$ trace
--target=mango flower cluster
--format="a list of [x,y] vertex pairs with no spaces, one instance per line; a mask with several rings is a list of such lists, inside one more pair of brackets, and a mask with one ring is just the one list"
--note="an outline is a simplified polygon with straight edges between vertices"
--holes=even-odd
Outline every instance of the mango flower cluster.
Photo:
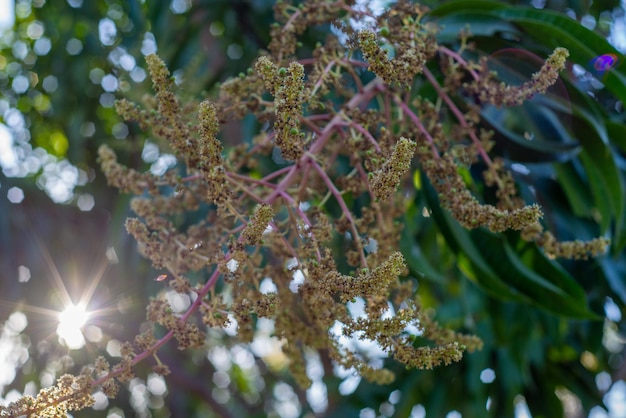
[[[549,88],[564,67],[567,51],[558,47],[531,81],[519,87],[497,83],[484,62],[472,63],[461,58],[461,53],[436,44],[436,28],[424,21],[428,9],[407,1],[398,1],[379,17],[354,7],[354,1],[306,0],[298,7],[279,1],[274,10],[279,23],[271,27],[272,42],[248,71],[223,83],[216,98],[181,105],[165,63],[155,54],[146,58],[155,94],[142,105],[121,99],[115,108],[124,119],[135,122],[176,154],[180,165],[160,177],[124,166],[106,145],[100,149],[100,163],[110,185],[135,195],[130,206],[137,216],[126,221],[127,230],[138,242],[140,251],[159,269],[167,269],[173,290],[194,297],[187,311],[175,314],[165,299],[151,299],[146,312],[152,326],[124,345],[122,362],[112,367],[100,360],[85,372],[90,385],[67,381],[77,396],[58,390],[57,404],[82,401],[85,408],[92,403],[85,391],[101,386],[109,396],[115,396],[118,383],[132,379],[134,365],[150,356],[156,360],[155,371],[166,375],[169,368],[158,359],[158,349],[173,338],[180,349],[203,348],[207,329],[226,327],[236,321],[238,341],[252,342],[257,318],[271,318],[294,379],[304,388],[312,383],[306,372],[305,350],[323,350],[334,363],[355,371],[372,382],[389,383],[395,378],[390,370],[374,367],[363,354],[342,344],[340,336],[329,331],[340,323],[343,335],[370,339],[408,368],[428,368],[459,361],[464,351],[480,349],[483,343],[476,337],[443,329],[421,305],[399,247],[405,198],[416,191],[403,182],[413,169],[424,172],[439,195],[440,203],[466,228],[485,227],[495,232],[518,229],[524,238],[544,246],[549,255],[576,257],[602,252],[607,243],[602,238],[585,243],[559,243],[540,223],[542,212],[537,204],[525,204],[502,160],[490,156],[492,133],[479,129],[476,105],[460,109],[449,93],[461,89],[476,96],[479,102],[502,106],[516,105]],[[308,57],[300,57],[298,38],[309,26],[332,22],[348,37],[347,43],[330,38]],[[481,202],[471,193],[459,172],[462,161],[472,164],[480,160],[485,165],[484,184],[496,189],[497,205]],[[222,127],[250,115],[264,128],[253,138],[230,148],[223,146]],[[429,83],[456,118],[453,129],[445,129],[435,104],[409,93],[416,79]],[[38,402],[22,402],[3,410],[3,417],[32,413]],[[347,306],[358,299],[365,301],[364,316],[352,316]],[[442,63],[443,82],[425,65],[436,58]],[[357,31],[347,22],[367,18],[374,22],[370,27]],[[262,293],[260,283],[269,277],[276,291]],[[432,345],[416,344],[418,334],[430,338]],[[295,275],[304,278],[294,290]]]

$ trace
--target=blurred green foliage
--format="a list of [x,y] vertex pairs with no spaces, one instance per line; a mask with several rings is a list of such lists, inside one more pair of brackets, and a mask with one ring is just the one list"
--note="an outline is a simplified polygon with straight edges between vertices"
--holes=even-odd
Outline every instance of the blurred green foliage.
[[[626,66],[617,66],[595,80],[583,72],[595,56],[608,53],[621,54],[606,41],[618,1],[547,1],[544,9],[526,7],[527,1],[423,1],[433,9],[428,18],[442,25],[439,42],[455,46],[459,29],[469,26],[477,53],[488,55],[504,50],[516,51],[520,64],[530,60],[528,52],[544,58],[556,45],[569,48],[571,65],[561,82],[565,92],[546,96],[532,107],[513,114],[493,109],[483,110],[484,126],[496,130],[497,152],[506,159],[528,201],[538,201],[544,209],[547,223],[560,239],[586,239],[605,234],[614,240],[609,254],[596,260],[552,262],[511,233],[500,237],[461,230],[438,205],[425,180],[416,172],[413,182],[420,192],[407,211],[402,245],[424,305],[437,309],[437,320],[451,328],[478,334],[486,344],[483,351],[469,355],[460,363],[430,371],[395,370],[399,379],[390,387],[355,382],[348,374],[332,373],[332,366],[321,352],[327,406],[318,416],[356,416],[366,408],[386,416],[406,416],[423,408],[429,416],[442,416],[455,409],[464,417],[511,416],[524,400],[534,417],[586,416],[593,407],[603,407],[603,396],[612,384],[625,376],[621,315],[604,316],[607,305],[620,314],[626,302],[626,215],[624,185],[626,134],[623,106],[626,95]],[[22,341],[28,352],[12,382],[5,382],[4,398],[12,388],[23,393],[28,382],[46,382],[44,372],[57,376],[76,369],[107,349],[108,339],[124,341],[133,337],[144,319],[144,300],[162,287],[151,279],[157,274],[137,254],[134,242],[123,231],[123,220],[129,215],[127,198],[107,187],[94,159],[99,145],[108,142],[129,165],[144,171],[163,159],[145,157],[144,137],[137,126],[122,123],[112,108],[114,98],[124,96],[139,100],[149,89],[141,56],[156,49],[182,86],[183,94],[200,99],[213,93],[216,83],[246,70],[268,42],[273,2],[263,0],[133,1],[31,1],[17,1],[15,25],[0,42],[0,121],[13,130],[12,152],[2,156],[0,212],[0,320],[21,309],[30,320]],[[210,354],[190,358],[166,347],[160,357],[172,370],[165,396],[147,395],[145,403],[136,402],[136,384],[102,411],[85,411],[75,416],[107,416],[106,408],[128,415],[150,413],[155,416],[266,416],[294,404],[302,416],[316,408],[288,377],[273,370],[257,358],[252,360],[267,385],[258,394],[236,354],[243,349],[217,333]],[[97,285],[90,308],[106,310],[97,323],[106,338],[89,342],[85,350],[66,351],[57,342],[54,320],[41,309],[62,310],[62,295],[52,279],[55,267],[75,302],[88,285]],[[254,131],[256,121],[246,120],[242,126],[227,127],[234,143]],[[13,204],[5,197],[14,186],[24,191],[24,200]],[[305,49],[331,29],[323,26],[318,33],[305,35]],[[493,291],[492,284],[524,297],[512,301]],[[532,126],[539,140],[524,141],[524,130]],[[587,15],[596,22],[592,30],[579,23]],[[102,280],[97,281],[99,268],[110,265]],[[25,267],[31,279],[19,281]],[[488,199],[490,190],[475,190]],[[418,88],[414,94],[434,95]],[[511,125],[511,117],[524,122]]]

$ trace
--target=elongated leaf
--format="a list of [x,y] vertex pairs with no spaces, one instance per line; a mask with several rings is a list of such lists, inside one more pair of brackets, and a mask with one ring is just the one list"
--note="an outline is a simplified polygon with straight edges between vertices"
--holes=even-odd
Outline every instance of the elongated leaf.
[[407,212],[407,218],[405,221],[405,226],[402,231],[402,237],[400,243],[400,248],[405,257],[407,264],[412,275],[416,277],[423,277],[429,280],[442,284],[446,282],[445,277],[436,269],[435,269],[422,250],[416,242],[415,237],[418,232],[418,223],[414,221],[419,214],[413,205]]
[[[555,314],[573,318],[598,318],[595,314],[587,309],[584,291],[576,282],[563,271],[539,258],[537,254],[527,256],[527,260],[535,263],[528,267],[502,235],[498,236],[482,229],[466,230],[445,210],[441,208],[435,191],[424,176],[422,182],[427,201],[431,209],[433,218],[451,247],[456,248],[459,268],[473,281],[491,295],[501,299],[529,302]],[[549,278],[531,268],[537,267],[552,276]]]
[[469,232],[465,229],[444,209],[440,205],[436,192],[425,175],[422,175],[422,183],[427,202],[431,210],[431,215],[451,248],[456,252],[459,259],[459,268],[473,281],[489,294],[500,299],[521,301],[526,299],[509,286],[493,271],[488,260],[484,258],[472,240]]
[[[517,30],[523,32],[525,38],[533,38],[540,44],[549,48],[562,47],[567,48],[570,53],[569,61],[588,67],[589,63],[599,55],[611,53],[623,59],[623,55],[612,46],[606,39],[583,26],[575,20],[565,15],[547,10],[538,10],[533,8],[510,6],[503,2],[462,0],[449,2],[429,12],[431,16],[442,19],[467,14],[477,19],[479,25],[488,19],[485,15],[496,16],[506,21],[517,25]],[[604,76],[602,81],[608,90],[617,96],[621,101],[626,102],[626,68],[622,66],[611,69]],[[471,32],[472,21],[468,19],[467,23]]]
[[[575,101],[572,105],[572,129],[583,150],[579,158],[583,164],[594,200],[594,205],[602,215],[601,224],[602,232],[606,232],[612,220],[621,219],[625,204],[623,189],[623,180],[616,164],[610,144],[614,139],[610,139],[605,121],[606,117],[598,106],[585,93],[574,90],[570,90]],[[613,136],[618,137],[621,132],[613,126]]]
[[600,217],[600,226],[602,232],[606,232],[610,224],[611,214],[611,210],[608,193],[606,186],[592,159],[588,155],[587,153],[582,153],[580,159],[587,175],[589,186],[593,196],[594,206],[597,210]]
[[[506,283],[515,288],[522,294],[526,296],[535,304],[543,309],[558,315],[574,318],[598,318],[595,314],[587,309],[584,291],[571,279],[570,281],[562,272],[558,279],[558,283],[534,270],[525,264],[503,236],[498,236],[482,229],[476,229],[471,232],[473,240],[485,258],[490,260],[490,265],[493,269]],[[550,269],[549,273],[555,273],[556,269]],[[542,266],[547,270],[548,266]]]
[[[612,53],[623,58],[621,54],[604,38],[581,25],[576,21],[564,15],[544,10],[540,11],[531,8],[519,7],[509,7],[493,10],[491,13],[511,22],[517,23],[529,36],[541,41],[542,44],[553,48],[558,47],[566,47],[570,53],[570,61],[577,63],[585,67],[596,57],[603,54]],[[623,68],[618,67],[607,72],[603,79],[606,88],[621,100],[626,102],[626,74]]]
[[606,278],[606,279],[610,286],[612,291],[619,296],[622,304],[626,304],[626,280],[623,279],[626,277],[626,262],[623,257],[617,260],[606,257],[598,261]]
[[568,201],[573,212],[576,216],[585,217],[592,217],[591,213],[592,205],[591,206],[592,197],[585,182],[581,177],[571,162],[560,164],[555,164],[554,168],[556,173],[557,179],[566,194]]
[[449,1],[433,9],[428,14],[435,17],[440,17],[455,14],[462,14],[471,11],[484,11],[486,12],[508,6],[499,1],[487,0],[459,0],[457,1]]
[[626,246],[626,211],[617,219],[615,230],[614,237],[612,241],[612,247],[611,252],[614,256],[622,252],[622,251]]
[[[481,116],[491,129],[495,130],[502,137],[497,137],[498,147],[506,149],[508,158],[515,161],[524,162],[531,162],[563,160],[569,158],[579,150],[579,144],[575,142],[566,142],[570,137],[558,119],[546,109],[536,109],[530,113],[524,113],[519,109],[508,109],[507,111],[514,112],[520,119],[519,124],[525,124],[528,132],[542,133],[531,141],[519,133],[507,128],[505,121],[498,118],[499,111],[492,107],[487,107],[481,112]],[[545,130],[549,128],[559,136],[551,140],[547,140]]]
[[451,43],[459,39],[459,34],[461,31],[469,28],[472,36],[491,36],[495,33],[499,32],[512,33],[517,33],[518,31],[514,25],[505,21],[498,17],[485,13],[477,13],[472,12],[463,14],[452,14],[437,20],[437,24],[441,27],[436,37],[439,43]]
[[[603,232],[606,231],[608,224],[612,219],[621,218],[624,208],[624,187],[621,175],[616,165],[613,157],[611,148],[604,143],[596,138],[591,138],[581,135],[581,141],[584,151],[581,155],[581,160],[586,169],[586,173],[589,178],[592,191],[595,191],[595,202],[598,206],[602,206],[606,203],[609,209],[609,218],[602,220]],[[607,199],[604,203],[600,199]]]
[[519,255],[524,264],[566,293],[573,299],[582,305],[586,305],[587,299],[586,293],[582,286],[557,262],[549,259],[538,249],[536,245],[532,245],[524,244],[524,248],[520,250]]
[[[626,207],[620,214],[618,213],[616,217],[612,245],[612,254],[616,255],[622,251],[626,246]],[[626,127],[624,124],[612,122],[606,123],[609,141],[620,149],[625,156],[626,154]],[[620,167],[623,173],[626,168],[626,160],[623,156],[615,158],[621,158],[623,165]]]
[[623,123],[611,122],[607,122],[606,127],[609,138],[612,143],[618,146],[626,156],[626,127]]
[[500,274],[504,275],[504,279],[512,286],[518,289],[522,293],[531,297],[531,299],[536,300],[542,296],[543,291],[547,291],[555,294],[560,292],[558,288],[546,280],[537,275],[529,275],[525,278],[520,270],[522,266],[516,265],[510,261],[514,258],[511,253],[512,251],[502,235],[498,236],[482,229],[476,229],[471,231],[472,238],[485,256],[489,258],[491,267]]

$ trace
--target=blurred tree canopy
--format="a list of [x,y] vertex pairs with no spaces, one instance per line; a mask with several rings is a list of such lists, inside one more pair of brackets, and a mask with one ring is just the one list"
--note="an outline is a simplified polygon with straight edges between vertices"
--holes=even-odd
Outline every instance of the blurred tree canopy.
[[[422,187],[403,218],[402,248],[424,306],[436,308],[437,321],[450,328],[479,335],[485,343],[483,350],[468,355],[459,363],[429,371],[404,370],[389,361],[398,378],[391,386],[377,386],[339,369],[305,392],[224,333],[212,335],[210,352],[189,356],[167,346],[158,355],[173,371],[166,379],[151,374],[148,367],[114,400],[99,399],[96,409],[77,412],[76,416],[344,416],[445,416],[455,410],[464,417],[511,416],[526,407],[534,417],[583,417],[607,407],[605,395],[625,374],[622,313],[626,298],[626,195],[624,187],[626,128],[623,104],[626,99],[626,72],[615,29],[624,11],[617,1],[520,1],[459,0],[420,2],[431,7],[428,19],[440,26],[439,44],[457,46],[459,31],[469,28],[474,54],[490,57],[510,83],[537,70],[532,61],[560,46],[570,50],[568,69],[551,93],[518,110],[485,109],[481,113],[483,126],[496,132],[496,153],[506,159],[525,198],[542,205],[546,221],[559,239],[588,239],[605,235],[613,241],[607,254],[592,260],[551,260],[512,232],[496,237],[481,230],[465,231],[439,206],[436,194],[416,169],[413,183]],[[123,122],[114,111],[115,98],[140,99],[151,91],[143,56],[155,51],[165,60],[183,94],[195,98],[211,97],[219,83],[246,71],[269,42],[273,0],[67,1],[24,0],[15,2],[15,23],[0,39],[0,287],[0,321],[4,322],[0,346],[8,354],[0,368],[2,396],[6,402],[52,384],[61,374],[78,370],[103,351],[114,358],[119,342],[132,339],[145,319],[145,301],[163,286],[151,279],[158,275],[141,256],[122,226],[130,213],[127,196],[108,187],[96,161],[98,147],[106,142],[126,164],[142,171],[163,172],[176,161],[136,125]],[[57,340],[57,316],[70,299],[77,304],[88,288],[90,310],[101,314],[85,328],[86,346],[72,351]],[[249,139],[258,127],[255,120],[226,126],[225,147]],[[325,24],[304,33],[302,49],[308,52],[334,28]],[[263,376],[265,388],[253,390],[251,370]],[[333,372],[332,365],[312,362],[310,375],[323,374],[315,367]],[[491,286],[497,286],[523,296],[513,301]],[[597,59],[608,54],[616,60],[598,70]],[[433,91],[419,90],[424,97],[436,97]],[[476,190],[488,200],[490,190]]]

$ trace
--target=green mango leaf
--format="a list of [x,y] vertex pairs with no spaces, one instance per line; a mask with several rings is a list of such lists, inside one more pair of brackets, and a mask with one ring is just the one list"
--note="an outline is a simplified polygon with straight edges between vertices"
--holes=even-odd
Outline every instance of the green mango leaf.
[[600,228],[603,233],[607,231],[610,224],[611,214],[611,210],[607,188],[603,181],[602,177],[597,170],[597,167],[587,153],[583,153],[580,157],[588,179],[589,187],[593,196],[594,206],[598,212],[600,219]]
[[626,246],[626,211],[624,211],[621,216],[618,216],[616,220],[615,230],[611,244],[611,254],[614,256],[618,256]]
[[[484,258],[489,259],[491,268],[508,284],[516,289],[522,294],[526,296],[536,305],[545,310],[564,317],[587,319],[598,319],[597,315],[587,309],[585,292],[572,278],[568,278],[566,274],[553,266],[543,263],[541,266],[544,271],[550,274],[558,274],[558,278],[542,275],[540,271],[534,270],[533,266],[529,266],[525,263],[502,235],[496,235],[484,229],[476,229],[471,231],[471,235],[475,244],[480,250]],[[536,263],[542,263],[539,259]]]
[[572,162],[568,162],[560,164],[555,164],[554,167],[558,183],[562,187],[571,208],[574,214],[579,217],[592,217],[592,207],[591,203],[592,197],[589,191],[586,183],[582,178]]
[[[579,143],[569,141],[571,137],[557,116],[547,108],[539,108],[531,109],[529,104],[527,113],[522,109],[507,109],[508,113],[516,115],[519,124],[525,126],[528,132],[534,132],[532,140],[527,139],[524,135],[506,126],[506,120],[501,118],[502,112],[490,106],[481,111],[481,116],[488,126],[499,134],[497,138],[498,147],[505,149],[508,158],[515,161],[524,162],[556,161],[569,158],[579,150]],[[550,132],[555,136],[549,135]]]
[[[610,143],[614,141],[611,137],[618,137],[622,132],[617,128],[613,126],[611,136],[609,134],[606,121],[606,116],[597,104],[591,100],[585,92],[580,91],[575,87],[569,90],[572,98],[572,130],[575,134],[575,138],[581,145],[582,151],[579,157],[584,167],[588,183],[586,187],[590,189],[593,197],[593,202],[601,217],[600,222],[602,232],[607,232],[612,220],[621,219],[624,208],[625,204],[622,178],[614,158]],[[617,225],[621,231],[621,220],[619,220]],[[621,238],[622,233],[616,233]],[[571,192],[568,197],[572,196]]]
[[[615,225],[613,234],[611,251],[613,255],[619,254],[626,246],[626,208],[619,213],[616,214]],[[615,145],[626,155],[626,127],[623,123],[610,122],[606,123],[607,132],[610,142]],[[624,166],[621,167],[623,174]],[[620,158],[624,159],[624,155]]]
[[[526,262],[533,262],[529,266],[520,257],[502,235],[498,236],[480,228],[469,231],[463,228],[445,209],[441,208],[435,191],[423,174],[422,182],[427,201],[432,213],[432,217],[447,241],[457,254],[459,267],[464,274],[488,293],[499,299],[530,303],[555,314],[572,318],[597,319],[597,315],[587,309],[585,293],[578,284],[561,269],[540,258],[538,253],[526,252]],[[548,276],[541,275],[544,271]]]
[[429,13],[430,16],[441,17],[450,15],[467,13],[469,11],[483,11],[487,12],[496,9],[508,6],[499,1],[487,0],[459,0],[457,1],[450,1],[432,9]]
[[[585,67],[595,58],[602,54],[612,53],[623,59],[622,54],[618,51],[604,38],[581,25],[576,21],[562,14],[545,10],[540,11],[532,8],[520,7],[507,7],[494,10],[491,13],[508,21],[518,24],[520,29],[524,31],[527,35],[541,42],[541,44],[552,48],[559,47],[567,48],[571,54],[569,60]],[[606,88],[621,100],[626,102],[626,70],[622,67],[612,69],[605,74],[602,81]]]
[[499,299],[521,301],[527,301],[526,299],[502,280],[490,266],[490,261],[482,256],[480,250],[471,239],[469,231],[463,228],[446,210],[441,207],[437,194],[426,176],[422,174],[422,183],[425,196],[433,218],[448,244],[457,255],[459,267],[464,274],[489,294]]
[[605,212],[601,221],[602,228],[602,232],[606,231],[612,219],[621,219],[624,209],[624,187],[621,175],[616,165],[611,148],[601,141],[595,140],[592,138],[581,136],[581,140],[584,150],[580,157],[587,174],[596,205],[603,208]]
[[453,43],[459,39],[459,33],[463,30],[470,29],[472,36],[491,36],[495,33],[499,32],[512,33],[519,33],[514,25],[505,21],[498,17],[483,13],[477,13],[471,12],[462,14],[457,13],[449,15],[437,20],[440,29],[436,36],[439,43]]
[[599,264],[606,279],[611,289],[621,300],[621,304],[626,304],[626,280],[623,279],[626,277],[626,260],[622,257],[618,259],[612,259],[608,257],[604,257],[599,260]]
[[[580,160],[585,168],[588,184],[585,188],[591,189],[594,205],[598,210],[601,216],[601,232],[607,231],[612,221],[615,221],[614,238],[619,241],[623,240],[624,230],[622,219],[626,202],[624,197],[622,176],[616,163],[610,144],[621,141],[622,135],[626,133],[623,129],[606,123],[606,116],[595,102],[590,99],[588,95],[575,89],[569,89],[575,102],[572,105],[572,129],[583,150],[580,156]],[[568,197],[573,197],[572,190],[569,190]],[[609,125],[612,130],[609,134]]]
[[[491,17],[500,17],[503,21],[515,24],[518,32],[523,32],[523,39],[533,39],[541,45],[550,48],[563,47],[568,49],[570,53],[569,61],[588,67],[590,62],[599,55],[611,53],[616,55],[623,60],[623,55],[612,46],[605,38],[583,26],[575,20],[563,14],[547,10],[539,10],[532,8],[511,6],[503,2],[462,0],[449,2],[432,10],[430,16],[441,19],[453,19],[452,16],[462,16],[466,14],[476,19],[479,27]],[[602,81],[606,88],[621,100],[626,103],[626,67],[615,67],[603,75]],[[472,33],[472,20],[468,19],[467,23]]]
[[580,303],[585,305],[587,301],[587,296],[585,291],[581,285],[557,262],[548,258],[536,245],[529,244],[522,241],[522,247],[518,252],[521,261],[533,271],[545,278],[561,290]]
[[417,278],[423,277],[427,279],[441,284],[446,283],[446,279],[431,263],[423,252],[415,238],[418,232],[418,224],[415,220],[419,215],[416,205],[412,205],[407,211],[404,223],[404,227],[401,234],[400,249],[404,256],[411,275]]
[[624,154],[626,154],[626,125],[617,122],[607,121],[606,124],[607,133],[609,138],[609,141],[619,147]]

